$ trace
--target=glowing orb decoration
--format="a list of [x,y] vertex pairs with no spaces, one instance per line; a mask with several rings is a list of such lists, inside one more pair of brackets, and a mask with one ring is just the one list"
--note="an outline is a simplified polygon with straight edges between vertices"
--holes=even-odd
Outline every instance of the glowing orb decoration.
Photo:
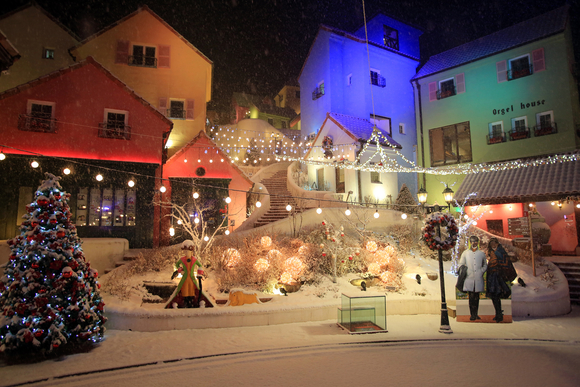
[[280,282],[286,284],[290,284],[295,281],[294,280],[291,274],[287,272],[285,272],[281,275],[280,280]]
[[384,250],[389,256],[394,257],[398,254],[397,253],[395,249],[392,245],[387,245]]
[[272,239],[268,236],[263,236],[261,239],[261,244],[262,248],[267,248],[271,246],[272,244]]
[[376,276],[378,276],[381,272],[381,268],[379,264],[375,262],[372,262],[368,267],[368,272],[373,275]]
[[166,188],[165,186],[161,186],[159,190],[161,193],[165,193],[166,192]]
[[229,235],[230,233],[229,229],[228,231],[227,229],[225,232],[225,235]]
[[224,252],[223,256],[225,259],[229,268],[234,267],[239,264],[241,260],[241,256],[239,252],[235,249],[233,248],[229,248]]
[[181,219],[178,219],[177,222],[178,225],[181,225],[183,223]]
[[292,207],[289,203],[286,207],[287,212],[288,211],[291,211],[292,209]]
[[269,264],[268,260],[264,259],[265,258],[261,258],[257,260],[254,265],[254,269],[258,272],[264,272],[269,268]]
[[204,239],[204,241],[207,241],[205,242],[209,241],[209,237],[207,236],[205,236]]
[[390,271],[386,271],[382,273],[381,273],[379,277],[383,283],[387,283],[393,280],[394,273],[388,272]]
[[225,200],[225,202],[229,204],[230,202],[231,204],[232,199],[230,197],[226,197]]
[[262,204],[260,203],[262,202],[258,201],[256,203],[256,208],[260,208]]
[[377,250],[375,254],[375,262],[377,263],[383,268],[387,267],[390,261],[390,255],[387,251],[383,250]]
[[351,212],[350,209],[348,209],[345,211],[345,215],[347,216],[350,216]]
[[380,215],[378,211],[377,210],[374,214],[374,218],[377,219],[378,219]]
[[403,213],[401,216],[402,219],[407,219],[407,214]]
[[169,232],[170,236],[174,236],[175,234],[175,230],[172,226],[169,230]]
[[321,208],[317,208],[316,212],[317,214],[321,214],[322,213],[322,209]]
[[267,259],[270,260],[274,260],[282,258],[282,255],[280,251],[275,249],[271,250],[267,253]]
[[97,181],[101,181],[103,180],[103,176],[101,174],[97,174],[99,175],[96,175],[96,179]]
[[371,240],[366,243],[365,247],[367,250],[368,251],[372,253],[376,252],[378,248],[378,246],[376,242]]
[[193,198],[196,199],[200,198],[199,197],[199,193],[198,192],[194,192],[193,194]]
[[6,155],[2,152],[0,152],[0,160],[4,160],[6,157]]
[[298,249],[298,254],[301,255],[307,255],[309,250],[308,246],[304,245],[302,246]]
[[68,168],[65,168],[63,171],[63,172],[65,175],[69,175],[71,172],[72,171]]
[[37,168],[39,167],[39,163],[36,161],[32,161],[31,164],[32,168]]
[[304,266],[301,260],[297,257],[289,257],[284,263],[284,271],[290,273],[293,277],[294,278],[298,278],[302,272],[304,268]]
[[197,217],[194,218],[194,223],[197,224],[200,222],[200,219]]

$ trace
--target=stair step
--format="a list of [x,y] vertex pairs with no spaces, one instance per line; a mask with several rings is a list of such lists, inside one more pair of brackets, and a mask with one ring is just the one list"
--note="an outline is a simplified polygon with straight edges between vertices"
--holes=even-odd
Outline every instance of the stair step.
[[118,267],[126,265],[129,262],[127,261],[116,261],[115,263],[115,267]]

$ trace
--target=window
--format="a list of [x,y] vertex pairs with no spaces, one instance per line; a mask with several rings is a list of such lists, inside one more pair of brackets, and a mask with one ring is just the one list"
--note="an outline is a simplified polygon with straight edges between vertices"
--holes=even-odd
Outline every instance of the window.
[[526,115],[521,117],[513,118],[511,121],[512,124],[510,132],[510,140],[517,140],[529,137],[529,129],[527,123],[527,119]]
[[182,100],[170,100],[169,113],[169,118],[172,118],[185,119],[185,114],[184,101]]
[[380,71],[372,69],[371,68],[370,74],[371,84],[374,85],[381,87],[385,87],[386,86],[386,82],[385,78],[380,75]]
[[282,129],[286,129],[287,127],[287,122],[284,120],[282,120],[281,123],[281,127]]
[[104,122],[100,126],[99,137],[108,138],[119,139],[123,139],[130,140],[130,127],[127,125],[128,121],[128,112],[119,110],[105,109],[104,116]]
[[371,171],[370,173],[371,183],[381,184],[379,183],[381,183],[380,177],[380,173],[378,172]]
[[342,168],[335,168],[336,189],[336,193],[345,193],[345,170]]
[[398,31],[395,29],[385,25],[383,25],[384,36],[383,38],[385,46],[386,46],[395,50],[399,50],[399,46]]
[[405,124],[403,123],[399,123],[399,134],[406,134],[405,129]]
[[465,122],[456,124],[429,130],[430,151],[431,159],[431,166],[447,165],[468,162],[472,161],[471,139],[470,132],[470,126],[469,122]]
[[390,137],[392,134],[391,122],[389,118],[380,116],[374,115],[371,114],[370,120],[372,124],[376,125],[376,127],[387,133]]
[[43,51],[43,59],[54,59],[54,53],[55,55],[54,49],[48,48],[44,48]]
[[512,80],[527,76],[532,74],[532,67],[530,64],[530,58],[529,54],[528,54],[509,60],[508,80]]
[[456,93],[455,91],[454,78],[448,78],[450,79],[443,80],[439,82],[439,88],[438,99],[441,99],[449,97],[455,95]]
[[499,122],[494,122],[489,124],[489,133],[487,136],[487,143],[490,144],[500,143],[505,141],[505,135],[503,131],[503,121],[497,121]]
[[51,102],[29,100],[27,103],[27,114],[20,114],[18,125],[19,130],[52,133],[56,133],[57,128],[55,119],[54,118],[54,111],[55,103]]
[[136,214],[136,189],[105,188],[93,187],[91,188],[85,187],[79,189],[76,198],[75,222],[76,226],[98,226],[102,227],[121,226],[135,226]]
[[535,136],[540,136],[552,134],[557,133],[557,126],[554,120],[553,111],[547,111],[549,112],[544,112],[536,114],[536,125],[534,131]]
[[129,57],[129,64],[136,66],[151,67],[157,67],[156,51],[155,47],[140,45],[133,45],[132,56]]
[[312,93],[312,99],[315,100],[321,97],[325,94],[324,81],[321,81]]

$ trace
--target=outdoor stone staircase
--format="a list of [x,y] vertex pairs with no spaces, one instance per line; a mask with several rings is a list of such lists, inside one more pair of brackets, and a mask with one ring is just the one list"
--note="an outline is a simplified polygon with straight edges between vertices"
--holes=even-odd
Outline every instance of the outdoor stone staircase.
[[258,227],[266,225],[273,222],[287,218],[291,213],[285,208],[288,204],[292,205],[294,211],[302,211],[296,207],[296,203],[292,197],[291,193],[287,189],[287,170],[277,171],[274,175],[261,181],[261,182],[267,189],[270,195],[270,209],[261,217],[255,222],[254,227]]
[[565,276],[568,282],[569,287],[570,299],[570,303],[580,305],[580,262],[553,262],[558,266]]
[[[142,250],[143,249],[130,249],[124,252],[123,260],[115,262],[115,268],[122,266],[138,258],[139,254]],[[113,268],[107,268],[109,269],[105,269],[105,274],[110,272],[111,271],[115,269]]]

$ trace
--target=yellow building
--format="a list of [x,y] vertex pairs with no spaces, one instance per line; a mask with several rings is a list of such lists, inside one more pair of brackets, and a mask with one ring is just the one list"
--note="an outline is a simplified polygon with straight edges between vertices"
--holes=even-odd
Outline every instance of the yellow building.
[[168,141],[169,157],[189,142],[201,131],[205,129],[206,115],[206,103],[211,100],[211,87],[213,63],[174,29],[150,9],[145,5],[136,11],[77,44],[69,50],[72,56],[78,61],[91,56],[174,122],[174,126]]
[[32,3],[0,16],[0,29],[21,56],[7,71],[3,72],[0,78],[0,92],[4,91],[25,83],[62,68],[71,66],[74,62],[67,50],[79,42],[78,37],[56,19],[37,4]]

